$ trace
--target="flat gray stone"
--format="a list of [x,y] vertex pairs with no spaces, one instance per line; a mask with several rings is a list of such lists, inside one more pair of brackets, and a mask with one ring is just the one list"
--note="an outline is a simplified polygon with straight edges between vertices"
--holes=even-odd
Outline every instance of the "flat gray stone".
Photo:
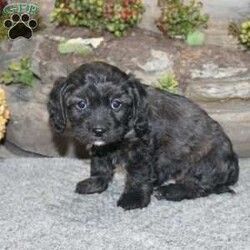
[[18,102],[9,104],[12,114],[11,119],[8,125],[7,130],[7,140],[25,151],[33,152],[38,154],[52,156],[56,150],[52,150],[54,146],[53,143],[53,135],[50,129],[48,122],[48,115],[46,111],[46,106],[37,103],[31,102],[23,103],[25,102]]
[[231,99],[239,99],[246,100],[250,98],[250,74],[244,75],[227,78],[220,79],[211,78],[205,79],[189,80],[185,91],[185,95],[190,98],[194,100],[211,101],[221,101]]
[[53,249],[68,250],[77,250],[81,249],[92,250],[155,250],[164,249],[168,250],[179,249],[218,249],[222,250],[233,249],[249,249],[250,243],[250,181],[250,160],[240,160],[240,180],[235,187],[236,195],[227,194],[217,195],[212,195],[208,197],[192,200],[185,200],[181,202],[159,201],[152,197],[152,201],[147,208],[125,212],[115,205],[123,190],[124,180],[124,173],[117,172],[113,181],[107,191],[101,194],[81,195],[74,193],[75,186],[77,182],[89,176],[89,163],[70,159],[29,159],[19,159],[0,161],[0,218],[1,232],[0,243],[1,249],[17,250],[49,250]]
[[145,64],[137,63],[138,67],[145,71],[146,72],[157,72],[168,71],[172,70],[173,64],[173,56],[163,51],[155,50],[152,49],[151,52],[151,56]]
[[86,153],[85,147],[76,142],[70,137],[64,135],[60,135],[53,132],[49,124],[48,119],[48,113],[45,106],[38,103],[30,102],[26,104],[20,103],[11,104],[10,107],[11,110],[18,110],[19,107],[19,113],[12,113],[12,116],[7,127],[7,135],[6,140],[16,146],[23,151],[37,154],[47,156],[75,156],[84,157]]
[[228,34],[228,23],[229,25],[228,19],[225,23],[225,21],[220,19],[216,20],[210,19],[209,25],[208,29],[204,31],[205,33],[205,45],[208,45],[219,46],[226,49],[237,51],[243,50],[245,49],[238,41],[238,39]]
[[21,39],[2,41],[0,41],[1,46],[0,44],[1,49],[0,54],[1,54],[0,59],[1,57],[0,64],[0,72],[1,72],[7,69],[9,64],[13,61],[19,60],[20,59],[24,57],[29,57],[32,53],[36,45],[36,41],[34,39],[30,39],[30,40],[23,38],[19,38]]
[[16,52],[20,54],[20,56],[30,56],[32,54],[37,42],[36,38],[33,37],[32,39],[19,38],[14,40],[8,40],[8,42],[11,46],[10,52]]
[[201,69],[191,69],[191,78],[194,79],[198,78],[199,79],[210,78],[214,79],[213,78],[217,79],[218,78],[226,78],[234,76],[247,72],[248,70],[247,68],[242,66],[242,67],[235,68],[233,67],[220,67],[217,65],[213,63],[208,63],[202,65]]
[[41,83],[32,88],[21,87],[16,85],[5,87],[8,104],[11,111],[11,118],[7,127],[6,140],[20,149],[26,152],[49,156],[65,156],[63,155],[83,157],[86,156],[86,151],[83,146],[73,140],[71,136],[59,135],[53,132],[48,122],[49,118],[47,110],[47,100],[51,85],[41,84]]
[[59,61],[48,61],[40,64],[40,68],[41,80],[44,84],[48,84],[53,87],[53,83],[60,77],[67,77],[67,76],[69,73],[67,66],[63,63]]
[[140,79],[141,82],[147,85],[155,86],[155,85],[158,81],[160,79],[161,75],[166,75],[166,72],[162,71],[164,72],[157,72],[153,73],[140,71],[138,70],[136,70],[132,73],[139,79]]

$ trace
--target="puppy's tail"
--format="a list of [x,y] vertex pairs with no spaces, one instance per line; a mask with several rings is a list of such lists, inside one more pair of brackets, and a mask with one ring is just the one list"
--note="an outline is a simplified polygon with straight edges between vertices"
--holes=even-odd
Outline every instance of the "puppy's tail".
[[228,186],[234,185],[238,180],[239,176],[239,167],[237,155],[234,152],[231,157],[228,160],[228,172],[229,172],[227,180],[225,184],[219,185],[215,187],[214,186],[213,192],[217,194],[225,193],[228,192],[234,194],[235,194],[235,191]]
[[227,193],[235,194],[235,191],[229,187],[225,185],[219,185],[221,186],[217,186],[214,188],[212,193],[218,194]]
[[229,172],[228,177],[226,184],[226,185],[230,186],[228,185],[233,185],[238,181],[239,175],[239,167],[238,158],[236,154],[234,153],[233,153],[229,160],[229,164],[228,168]]

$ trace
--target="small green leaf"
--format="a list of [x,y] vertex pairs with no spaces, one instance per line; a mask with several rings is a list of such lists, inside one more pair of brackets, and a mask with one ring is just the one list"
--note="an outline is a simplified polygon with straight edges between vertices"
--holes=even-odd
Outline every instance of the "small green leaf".
[[24,69],[28,69],[30,66],[30,61],[28,57],[25,57],[20,60],[21,68]]
[[19,81],[25,85],[32,87],[30,86],[32,86],[32,82],[34,78],[33,73],[29,70],[25,69],[21,71],[20,72]]
[[4,72],[3,72],[0,79],[2,83],[7,85],[13,82],[14,79],[10,72],[6,71]]
[[21,69],[21,65],[19,61],[14,61],[10,63],[8,67],[9,70],[18,71]]

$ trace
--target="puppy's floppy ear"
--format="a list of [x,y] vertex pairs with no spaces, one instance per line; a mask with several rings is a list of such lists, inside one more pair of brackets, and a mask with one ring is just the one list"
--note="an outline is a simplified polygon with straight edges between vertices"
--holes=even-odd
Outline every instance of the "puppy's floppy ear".
[[66,113],[64,99],[64,93],[65,95],[67,85],[66,78],[62,77],[61,77],[55,81],[54,86],[51,91],[49,96],[49,100],[47,106],[49,114],[49,120],[51,125],[55,130],[57,132],[62,133],[64,130],[66,126],[66,120],[67,122]]
[[132,89],[134,103],[133,112],[134,129],[136,133],[137,136],[140,137],[144,135],[148,130],[149,129],[148,120],[148,106],[147,95],[145,90],[139,80],[133,78],[130,82]]

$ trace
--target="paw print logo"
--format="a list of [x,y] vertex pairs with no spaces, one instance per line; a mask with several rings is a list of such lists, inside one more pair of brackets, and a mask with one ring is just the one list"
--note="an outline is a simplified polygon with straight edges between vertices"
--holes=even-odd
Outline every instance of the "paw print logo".
[[15,39],[19,37],[23,37],[27,39],[29,39],[32,37],[33,33],[33,28],[34,30],[37,26],[37,21],[34,19],[30,19],[30,17],[29,15],[25,13],[20,16],[20,15],[15,13],[15,14],[12,15],[11,18],[4,21],[4,26],[9,29],[8,34],[9,38],[11,39]]

